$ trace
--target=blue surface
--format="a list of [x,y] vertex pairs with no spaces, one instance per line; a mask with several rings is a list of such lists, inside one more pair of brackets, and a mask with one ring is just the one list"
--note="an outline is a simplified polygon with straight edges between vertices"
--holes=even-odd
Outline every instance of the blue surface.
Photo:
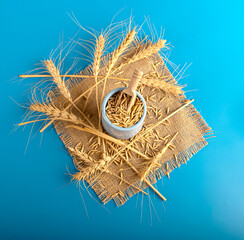
[[[211,0],[199,1],[117,1],[49,1],[14,1],[0,0],[0,18],[1,34],[0,41],[1,95],[1,137],[0,148],[1,152],[0,169],[0,239],[131,239],[147,239],[151,237],[155,239],[244,239],[244,210],[243,206],[244,166],[243,151],[244,147],[243,102],[243,81],[244,29],[244,1],[216,1]],[[89,219],[86,215],[82,199],[78,189],[74,184],[70,184],[70,177],[64,174],[73,169],[71,160],[54,130],[48,129],[43,136],[42,142],[39,134],[31,140],[25,154],[25,149],[31,127],[21,128],[11,133],[15,124],[20,121],[24,111],[12,101],[9,96],[19,103],[24,104],[27,100],[26,91],[34,80],[29,79],[21,83],[14,77],[33,68],[35,63],[48,57],[51,50],[57,47],[61,36],[72,37],[79,29],[66,14],[73,12],[83,26],[91,26],[98,30],[108,25],[115,14],[121,10],[117,19],[128,18],[132,12],[137,23],[141,24],[146,16],[150,16],[151,21],[159,31],[161,26],[165,29],[165,37],[174,47],[170,58],[175,64],[193,63],[186,73],[188,77],[180,81],[188,84],[187,90],[199,90],[191,92],[186,96],[196,98],[195,105],[215,132],[216,138],[209,140],[210,144],[191,159],[187,165],[182,166],[171,174],[171,180],[165,179],[157,184],[160,191],[167,197],[168,201],[163,205],[160,200],[151,193],[153,203],[161,222],[159,222],[152,208],[152,226],[148,198],[138,195],[131,198],[123,207],[116,208],[112,202],[105,206],[108,211],[92,200],[85,191],[81,191],[88,213]],[[87,37],[85,33],[80,31],[80,38]]]

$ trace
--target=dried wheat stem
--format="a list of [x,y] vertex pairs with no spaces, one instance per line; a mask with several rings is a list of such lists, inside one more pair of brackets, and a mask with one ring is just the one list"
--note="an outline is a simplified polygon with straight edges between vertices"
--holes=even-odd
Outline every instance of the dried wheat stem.
[[45,119],[31,120],[33,121],[22,122],[16,125],[20,126],[27,125],[28,124],[37,122],[42,121],[51,120],[49,118],[45,118]]
[[141,181],[144,181],[145,179],[152,170],[157,166],[158,166],[158,162],[162,157],[163,155],[166,151],[170,145],[176,137],[178,134],[178,132],[176,132],[176,133],[172,138],[163,148],[154,158],[147,169],[144,173],[141,178]]
[[[101,58],[103,54],[104,50],[105,40],[104,35],[103,37],[102,33],[96,41],[96,47],[94,55],[94,59],[92,68],[93,70],[93,74],[95,78],[95,82],[97,85],[98,76],[100,69]],[[96,101],[98,113],[99,115],[99,110],[98,93],[98,87],[96,84]],[[84,106],[83,112],[84,111],[85,111],[88,101],[92,92],[92,89],[91,89],[87,97],[86,102]]]
[[105,166],[107,165],[110,160],[110,158],[108,157],[104,157],[101,159],[97,161],[96,161],[90,157],[85,153],[81,150],[80,152],[77,148],[73,148],[69,147],[69,150],[73,156],[77,157],[79,159],[74,159],[74,163],[76,167],[79,171],[73,178],[79,180],[79,181],[84,180],[88,178],[92,175],[102,171],[104,172],[108,172],[110,170],[106,169],[105,171]]
[[[110,75],[111,71],[118,59],[124,52],[127,48],[132,42],[134,38],[136,33],[135,28],[133,30],[128,33],[120,45],[112,54],[110,59],[109,60],[107,68],[107,72],[105,77],[104,80],[102,93],[100,105],[100,110],[101,108],[102,102],[105,92],[107,80],[108,76]],[[101,124],[101,111],[99,114],[99,124]]]
[[87,121],[92,127],[95,127],[93,124],[85,114],[72,102],[72,104],[81,114]]
[[[94,78],[94,75],[86,75],[76,74],[72,75],[66,74],[68,75],[63,74],[65,75],[60,75],[60,77],[69,78]],[[27,75],[19,75],[20,78],[48,78],[53,76],[49,74],[47,75],[40,75],[34,74],[31,74]],[[109,78],[119,80],[125,80],[129,81],[131,79],[127,79],[113,76],[109,76],[106,78]],[[98,79],[102,79],[103,80],[105,76],[97,76]]]
[[138,187],[135,186],[123,178],[110,171],[109,173],[117,178],[121,180],[121,182],[124,182],[130,186],[136,189],[137,190],[138,190],[143,193],[147,195],[149,195],[147,193]]

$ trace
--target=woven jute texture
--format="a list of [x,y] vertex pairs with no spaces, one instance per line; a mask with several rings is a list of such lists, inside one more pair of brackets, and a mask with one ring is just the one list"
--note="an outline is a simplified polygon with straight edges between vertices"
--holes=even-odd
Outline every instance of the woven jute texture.
[[[157,167],[150,172],[147,178],[153,185],[156,181],[184,163],[207,144],[204,136],[211,130],[201,116],[196,110],[192,104],[190,104],[151,131],[134,144],[133,147],[153,160],[153,155],[161,150],[172,136],[178,132],[178,134],[173,142],[173,147],[166,150],[165,154],[161,158]],[[145,99],[148,108],[147,114],[143,128],[137,136],[141,134],[154,124],[174,111],[186,102],[184,94],[179,96],[163,90],[156,86],[149,86],[141,83],[139,90]],[[177,84],[175,80],[164,63],[159,54],[155,56],[126,65],[111,76],[117,79],[108,78],[104,97],[109,92],[115,88],[127,86],[128,80],[121,80],[116,78],[121,78],[130,79],[135,68],[137,68],[144,72],[143,79],[148,78],[167,83],[172,85]],[[118,206],[123,204],[133,195],[139,190],[107,172],[102,173],[93,175],[86,179],[102,202],[105,203],[113,199]],[[63,121],[54,121],[54,127],[68,150],[68,147],[84,146],[84,152],[96,160],[100,159],[104,149],[101,145],[96,147],[94,152],[94,142],[98,141],[96,136],[87,132],[68,127],[71,123]],[[146,183],[140,181],[141,176],[137,173],[124,161],[122,157],[119,156],[109,165],[108,170],[118,176],[122,176],[126,181],[135,186],[144,189],[148,187]],[[67,81],[73,100],[83,93],[95,83],[93,78],[70,79]],[[132,151],[122,152],[123,156],[128,158],[130,163],[142,174],[148,169],[148,161]],[[95,88],[93,88],[85,113],[90,119],[94,126],[98,126],[98,114],[96,106],[95,93]],[[52,101],[57,106],[66,104],[64,98],[54,92]],[[116,151],[111,147],[111,143],[105,140],[105,147],[108,155],[112,156]],[[82,110],[85,104],[88,93],[75,104]],[[80,73],[83,74],[92,75],[90,66]],[[102,83],[98,87],[99,96],[100,98],[103,85]],[[122,56],[117,65],[119,65],[125,60]],[[132,142],[135,138],[128,140],[122,140],[126,143]],[[115,149],[119,149],[122,147],[112,143]],[[80,114],[72,108],[72,112],[78,115]],[[105,75],[105,70],[99,73],[99,75]],[[106,64],[106,56],[103,63]],[[93,136],[94,138],[89,142]]]

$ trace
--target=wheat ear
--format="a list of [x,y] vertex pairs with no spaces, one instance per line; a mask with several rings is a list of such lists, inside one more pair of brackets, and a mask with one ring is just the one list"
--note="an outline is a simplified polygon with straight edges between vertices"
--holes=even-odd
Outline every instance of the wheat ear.
[[[97,85],[98,75],[100,70],[101,58],[103,54],[104,50],[105,43],[105,39],[102,33],[96,41],[96,46],[94,54],[94,59],[92,68],[94,77],[95,77],[95,82]],[[98,87],[96,84],[96,101],[98,112],[99,115],[99,110],[98,93]],[[85,111],[88,101],[92,92],[92,88],[88,94],[86,102],[84,106],[83,112],[84,111]]]
[[58,108],[50,104],[49,105],[45,104],[35,103],[30,106],[30,110],[44,113],[52,118],[58,119],[71,122],[76,124],[80,124],[85,125],[82,120],[77,117],[73,113],[69,113],[69,112],[65,110],[61,110]]
[[65,86],[65,81],[61,79],[60,73],[58,69],[55,65],[51,58],[50,60],[45,60],[44,62],[45,64],[47,69],[52,76],[54,81],[58,87],[59,90],[62,95],[71,102],[71,103],[80,113],[88,122],[90,125],[94,127],[94,126],[83,112],[75,105],[73,101],[70,93],[66,85]]
[[[108,63],[106,77],[105,75],[104,81],[102,93],[100,105],[100,110],[101,108],[101,106],[105,91],[106,87],[107,79],[111,72],[115,64],[119,58],[124,52],[127,48],[132,42],[134,39],[136,32],[135,27],[133,30],[128,33],[118,48],[112,53]],[[99,125],[100,123],[101,115],[101,111],[99,114]]]
[[117,67],[115,71],[119,70],[120,69],[124,66],[132,63],[149,57],[153,55],[158,53],[161,49],[165,47],[166,40],[161,39],[157,42],[153,44],[150,42],[145,43],[143,47],[137,51],[134,55],[129,58],[124,62],[120,64],[121,65]]
[[65,82],[61,77],[59,71],[51,59],[49,60],[45,60],[44,62],[48,71],[52,76],[54,81],[58,87],[62,95],[67,99],[72,102],[71,94],[70,93],[66,85],[65,86]]
[[176,96],[180,95],[184,93],[181,87],[181,86],[167,82],[163,81],[165,80],[160,80],[156,78],[146,79],[148,78],[142,78],[141,80],[141,84],[148,85],[146,86],[155,87],[164,90],[165,92],[169,92]]
[[[110,171],[108,170],[105,171],[105,167],[108,163],[110,160],[110,158],[109,157],[101,159],[98,161],[96,161],[90,157],[85,153],[81,150],[81,151],[76,148],[72,148],[70,147],[68,148],[72,155],[78,158],[79,159],[74,159],[74,163],[78,171],[79,170],[80,171],[77,176],[72,178],[75,179],[79,180],[84,180],[94,174],[103,170],[106,172]],[[79,176],[78,178],[76,177]]]
[[97,161],[94,160],[81,150],[81,151],[76,148],[72,148],[70,147],[68,148],[72,155],[78,158],[79,159],[74,159],[74,163],[76,167],[79,172],[73,175],[73,179],[79,181],[88,179],[91,176],[97,173],[101,172],[105,172],[114,176],[118,178],[122,181],[147,195],[149,195],[141,189],[135,186],[126,180],[124,179],[112,172],[107,169],[105,171],[106,166],[107,166],[111,159],[110,157],[103,154],[103,157]]

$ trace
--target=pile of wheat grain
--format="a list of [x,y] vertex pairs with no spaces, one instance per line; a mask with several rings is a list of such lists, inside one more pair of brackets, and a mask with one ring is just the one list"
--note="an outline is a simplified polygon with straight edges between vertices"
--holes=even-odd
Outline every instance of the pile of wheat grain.
[[136,97],[136,99],[135,103],[132,107],[130,112],[127,111],[127,110],[131,97],[123,93],[120,103],[117,104],[119,96],[121,92],[115,94],[110,98],[106,107],[106,114],[108,118],[114,125],[125,128],[130,127],[136,124],[141,118],[143,114],[144,109],[143,108],[143,104],[139,97]]

